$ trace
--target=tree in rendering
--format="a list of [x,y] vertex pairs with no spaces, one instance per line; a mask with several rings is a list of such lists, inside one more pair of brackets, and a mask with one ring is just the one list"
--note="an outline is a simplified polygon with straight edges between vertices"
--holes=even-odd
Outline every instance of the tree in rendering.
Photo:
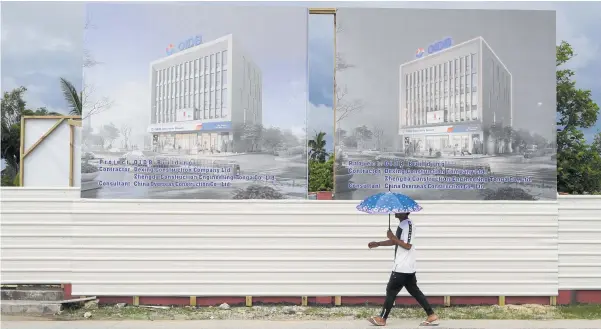
[[[354,99],[349,99],[348,91],[346,85],[342,85],[338,84],[338,74],[354,67],[354,65],[347,62],[342,53],[337,52],[335,57],[336,61],[334,70],[335,70],[334,88],[335,94],[335,121],[336,125],[354,113],[359,112],[364,108],[364,104],[362,100]],[[336,139],[335,145],[342,145],[343,141],[343,137],[337,134],[335,137]],[[336,26],[336,36],[340,35],[344,31],[339,22]]]
[[[94,85],[84,79],[80,95],[80,99],[82,110],[79,114],[84,119],[105,111],[110,109],[115,104],[109,97],[103,97],[95,98],[95,89]],[[83,66],[84,72],[92,69],[100,65],[104,64],[103,62],[96,60],[91,51],[87,48],[85,46],[88,42],[84,42],[84,55]],[[92,22],[90,17],[86,17],[86,21],[84,27],[84,39],[87,38],[87,32],[97,28]]]
[[372,134],[376,144],[375,145],[376,150],[381,151],[382,151],[385,142],[384,135],[384,129],[379,126],[375,126],[371,128]]
[[255,184],[249,186],[245,189],[239,189],[234,192],[233,199],[272,199],[270,200],[279,199],[285,199],[284,195],[272,187]]
[[122,124],[120,128],[120,134],[123,140],[123,146],[125,150],[128,150],[130,145],[129,146],[129,142],[131,135],[132,129],[129,125],[125,124]]
[[572,194],[595,193],[601,192],[601,156],[594,146],[586,143],[582,129],[592,127],[598,119],[599,107],[591,98],[591,91],[577,88],[576,83],[573,79],[575,72],[563,66],[571,60],[575,54],[570,44],[562,40],[560,45],[556,47],[556,64],[557,68],[556,75],[557,118],[557,173],[558,191]]
[[101,130],[100,133],[104,139],[106,141],[109,143],[108,148],[109,149],[113,147],[113,143],[116,139],[120,137],[121,133],[120,129],[118,129],[111,121],[111,123],[104,125]]
[[279,128],[273,127],[269,127],[271,128],[264,129],[261,140],[263,148],[267,150],[272,153],[275,153],[277,149],[284,145],[284,137],[282,133]]

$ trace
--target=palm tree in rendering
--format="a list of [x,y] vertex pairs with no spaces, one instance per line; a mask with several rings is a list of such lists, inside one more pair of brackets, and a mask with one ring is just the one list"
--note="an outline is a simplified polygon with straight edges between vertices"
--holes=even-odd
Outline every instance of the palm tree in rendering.
[[60,78],[60,82],[63,95],[70,109],[69,113],[72,115],[80,115],[81,117],[83,111],[82,94],[77,91],[73,84],[64,78]]

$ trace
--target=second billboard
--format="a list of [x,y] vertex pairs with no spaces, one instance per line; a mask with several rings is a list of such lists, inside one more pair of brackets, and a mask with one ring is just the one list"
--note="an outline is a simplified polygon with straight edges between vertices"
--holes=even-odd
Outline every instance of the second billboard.
[[338,32],[336,36],[337,59],[343,61],[349,68],[336,71],[336,92],[344,91],[335,107],[336,124],[335,141],[336,158],[335,199],[359,200],[378,192],[392,190],[422,200],[552,200],[556,198],[555,71],[555,13],[551,11],[488,11],[484,10],[358,9],[345,8],[337,11]]

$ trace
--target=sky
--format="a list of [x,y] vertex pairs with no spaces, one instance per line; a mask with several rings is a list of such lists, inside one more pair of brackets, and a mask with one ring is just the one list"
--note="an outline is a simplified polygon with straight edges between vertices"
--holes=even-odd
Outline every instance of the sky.
[[[78,86],[82,86],[83,30],[86,14],[84,3],[73,2],[1,2],[1,42],[0,79],[2,92],[21,86],[28,87],[26,98],[30,107],[45,106],[57,112],[67,112],[66,105],[60,92],[59,77],[65,77]],[[377,2],[362,3],[357,2],[307,2],[302,3],[258,3],[266,6],[343,7],[433,8],[444,9],[533,9],[556,10],[557,25],[556,41],[566,40],[572,45],[577,55],[568,66],[575,70],[577,86],[584,89],[590,89],[594,100],[601,105],[601,61],[595,60],[601,48],[601,3],[597,2]],[[156,21],[148,22],[136,11],[130,11],[128,22],[140,21],[148,26],[161,21],[159,33],[149,43],[147,30],[135,35],[123,30],[115,33],[118,38],[121,34],[130,36],[126,43],[111,43],[100,54],[93,54],[98,61],[105,62],[95,70],[108,70],[117,56],[129,54],[133,49],[142,45],[155,55],[149,57],[157,58],[163,55],[165,45],[195,33],[196,25],[184,25],[183,31],[178,18],[178,28],[171,28],[172,24],[163,24],[167,18],[173,20],[176,12],[166,9]],[[105,113],[119,114],[130,107],[133,98],[142,98],[145,86],[136,85],[136,81],[143,81],[132,69],[125,67],[124,73],[135,78],[131,80],[113,79],[110,87],[105,91],[108,95],[121,93],[113,108]],[[311,114],[312,107],[328,109],[327,99],[331,99],[324,87],[332,82],[324,73],[318,80],[312,78],[308,87],[302,78],[294,84],[298,95],[310,90],[308,109]],[[255,31],[263,26],[262,31],[274,35],[288,29],[290,21],[286,21],[274,31],[265,28],[265,19],[249,21],[243,30]],[[311,42],[310,56],[331,53],[331,47],[328,42]],[[308,135],[332,116],[325,111],[320,112],[325,118],[309,115],[310,124],[307,128]],[[99,17],[90,17],[97,33],[110,22],[111,17],[99,15]],[[595,132],[601,130],[601,116],[596,126],[585,131],[587,139],[591,140]],[[325,34],[309,27],[309,40],[325,38]],[[275,108],[280,104],[298,104],[298,99],[286,99],[273,103]],[[288,38],[278,38],[277,45],[282,45]],[[302,132],[303,122],[294,130]],[[119,12],[108,15],[124,18]],[[207,31],[202,34],[216,33]],[[99,97],[104,95],[97,91]]]
[[348,131],[363,125],[383,129],[385,136],[395,136],[398,130],[399,118],[399,66],[415,60],[416,48],[427,48],[429,44],[447,37],[453,38],[454,45],[482,36],[511,73],[513,86],[513,127],[539,134],[550,140],[554,138],[556,105],[555,58],[555,16],[552,11],[464,10],[409,9],[403,10],[373,9],[338,9],[337,20],[343,30],[337,37],[337,50],[353,68],[337,73],[336,82],[347,89],[349,98],[360,99],[365,105],[363,109],[342,120],[341,127]]
[[308,40],[308,61],[309,83],[309,98],[307,116],[307,135],[310,140],[319,132],[325,132],[326,152],[333,152],[333,137],[334,125],[333,98],[334,56],[334,22],[333,15],[310,15],[309,19]]

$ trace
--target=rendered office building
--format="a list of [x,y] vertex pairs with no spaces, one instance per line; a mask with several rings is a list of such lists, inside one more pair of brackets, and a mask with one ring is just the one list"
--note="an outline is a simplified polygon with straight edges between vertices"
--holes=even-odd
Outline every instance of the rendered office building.
[[510,152],[510,143],[495,142],[492,131],[501,127],[512,126],[512,75],[482,36],[453,46],[450,38],[432,44],[427,50],[420,48],[416,54],[417,59],[400,66],[400,85],[399,150],[412,153],[428,153],[455,154],[459,153],[476,154],[488,154]]
[[151,113],[151,123],[147,130],[152,136],[152,149],[161,152],[177,151],[181,153],[190,154],[213,152],[232,152],[235,148],[233,135],[235,130],[243,124],[260,124],[262,120],[262,77],[259,69],[240,47],[233,35],[228,35],[204,44],[199,36],[182,42],[175,46],[170,44],[166,50],[167,56],[150,64]]

